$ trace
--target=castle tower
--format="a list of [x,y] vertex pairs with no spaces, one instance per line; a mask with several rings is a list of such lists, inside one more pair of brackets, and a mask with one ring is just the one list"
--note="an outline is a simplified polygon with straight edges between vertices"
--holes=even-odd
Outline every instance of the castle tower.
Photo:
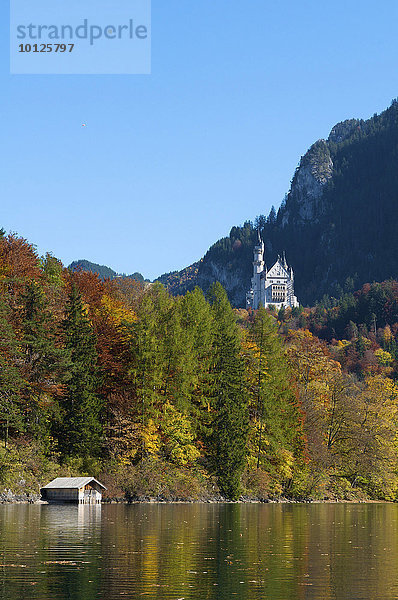
[[258,309],[260,305],[267,307],[272,305],[279,309],[282,307],[295,307],[299,306],[298,300],[294,294],[294,278],[293,269],[288,266],[284,251],[282,257],[278,255],[277,260],[271,269],[267,270],[264,261],[264,245],[258,229],[258,241],[254,248],[253,273],[251,290],[246,294],[246,304],[247,308]]
[[264,244],[262,240],[260,235],[260,231],[258,229],[258,240],[256,245],[254,249],[253,272],[252,282],[253,298],[253,307],[256,306],[258,307],[262,300],[261,295],[261,279],[264,272]]
[[261,302],[264,302],[261,282],[266,272],[266,268],[264,264],[264,244],[261,238],[260,232],[258,228],[257,232],[258,238],[257,243],[254,248],[253,273],[251,281],[252,286],[250,291],[246,295],[246,304],[247,308],[258,308]]

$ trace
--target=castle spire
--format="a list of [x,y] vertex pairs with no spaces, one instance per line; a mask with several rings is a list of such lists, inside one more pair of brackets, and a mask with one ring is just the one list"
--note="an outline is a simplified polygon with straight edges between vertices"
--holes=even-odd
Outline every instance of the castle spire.
[[258,226],[257,230],[258,238],[258,242],[260,246],[262,243],[262,241],[260,233],[260,229]]

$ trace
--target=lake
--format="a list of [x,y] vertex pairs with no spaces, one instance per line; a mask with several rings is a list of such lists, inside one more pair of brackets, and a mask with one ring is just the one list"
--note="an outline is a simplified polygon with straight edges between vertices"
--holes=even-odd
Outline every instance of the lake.
[[145,504],[92,506],[0,505],[0,597],[8,600],[35,599],[111,600],[123,598],[139,599],[208,600],[297,600],[307,599],[326,600],[386,600],[398,598],[398,504]]

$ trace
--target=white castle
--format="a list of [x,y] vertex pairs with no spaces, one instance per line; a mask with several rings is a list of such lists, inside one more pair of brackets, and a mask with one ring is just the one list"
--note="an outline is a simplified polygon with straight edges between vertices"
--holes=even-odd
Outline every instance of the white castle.
[[264,245],[258,230],[258,242],[254,249],[253,276],[251,280],[252,286],[251,290],[246,295],[246,308],[258,309],[261,304],[266,308],[271,305],[275,306],[278,310],[282,307],[298,307],[299,303],[294,293],[294,280],[293,269],[287,265],[285,254],[283,254],[283,259],[279,256],[272,268],[268,271],[263,259],[264,255]]

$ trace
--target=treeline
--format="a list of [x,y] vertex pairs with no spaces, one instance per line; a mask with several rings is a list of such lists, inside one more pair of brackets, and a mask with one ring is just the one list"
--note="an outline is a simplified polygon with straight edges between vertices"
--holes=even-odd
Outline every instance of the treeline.
[[173,299],[159,282],[148,286],[129,279],[101,280],[94,273],[67,270],[54,256],[39,257],[27,240],[2,234],[0,238],[0,425],[2,444],[0,452],[0,484],[36,488],[55,475],[89,473],[106,481],[110,496],[182,498],[295,497],[354,497],[365,496],[394,498],[397,490],[397,389],[392,379],[388,352],[380,348],[376,366],[356,374],[343,366],[337,343],[326,344],[303,327],[311,316],[300,310],[278,312],[233,310],[220,283],[213,284],[205,296],[199,288]]

